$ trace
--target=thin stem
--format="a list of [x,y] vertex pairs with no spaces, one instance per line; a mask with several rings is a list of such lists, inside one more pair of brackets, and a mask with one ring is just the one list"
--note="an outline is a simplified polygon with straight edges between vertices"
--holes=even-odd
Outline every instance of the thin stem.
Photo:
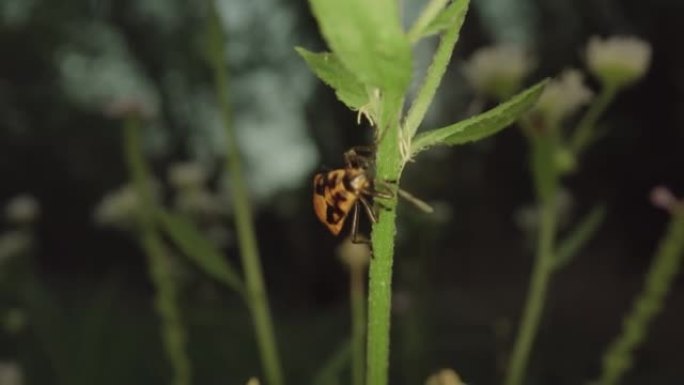
[[352,325],[352,385],[364,385],[365,348],[364,343],[366,318],[365,313],[364,282],[364,269],[360,267],[352,267],[350,271],[350,291],[351,303]]
[[531,351],[540,323],[550,279],[554,269],[554,245],[557,223],[557,217],[555,201],[558,179],[558,174],[553,165],[553,139],[546,137],[541,138],[533,138],[533,155],[532,164],[538,199],[541,207],[540,222],[536,254],[525,305],[504,385],[520,385],[524,378]]
[[553,270],[551,250],[555,231],[555,209],[551,207],[544,207],[542,215],[542,226],[538,244],[538,248],[527,296],[525,307],[512,354],[505,384],[510,385],[520,385],[524,377],[533,343],[536,336],[544,305],[549,281]]
[[253,320],[262,363],[268,385],[280,385],[284,383],[271,314],[266,291],[255,233],[247,188],[241,165],[239,150],[235,133],[232,124],[232,114],[228,92],[228,75],[223,57],[224,37],[214,1],[210,1],[209,38],[214,75],[215,89],[218,97],[227,139],[227,154],[225,167],[230,179],[232,190],[232,201],[235,212],[235,222],[239,248],[246,281],[248,304]]
[[[366,385],[386,385],[388,380],[389,349],[392,271],[393,261],[397,196],[390,199],[383,200],[384,209],[380,213],[378,222],[374,224],[371,238],[373,257],[370,267],[369,278],[368,321],[367,348],[367,370]],[[386,133],[378,146],[376,157],[376,178],[382,181],[399,181],[402,167],[401,155],[399,149],[398,127],[398,118],[392,121],[385,121],[379,122],[380,126],[385,128]],[[397,111],[387,116],[398,115]]]
[[636,299],[630,312],[624,319],[622,333],[613,341],[604,354],[601,378],[597,381],[597,385],[613,385],[618,384],[621,378],[631,365],[634,350],[642,343],[647,333],[649,323],[662,309],[666,297],[681,267],[684,256],[684,213],[675,213],[670,223],[667,233],[661,241],[660,245],[645,279],[645,284],[642,291]]
[[168,254],[161,237],[154,224],[153,211],[155,205],[149,177],[149,173],[142,154],[139,131],[141,125],[138,117],[132,114],[126,118],[124,130],[124,150],[127,160],[130,174],[137,192],[141,200],[140,210],[137,211],[141,245],[148,259],[149,273],[155,288],[156,297],[155,302],[162,324],[162,335],[166,351],[174,371],[173,385],[189,385],[191,381],[191,365],[185,349],[186,338],[177,302],[177,290],[171,274],[171,268]]
[[433,60],[427,71],[425,78],[421,87],[407,114],[404,124],[404,133],[410,138],[414,136],[426,113],[434,97],[448,66],[454,47],[459,37],[459,32],[464,19],[465,11],[458,20],[454,20],[453,24],[443,33],[437,49],[434,55]]
[[577,154],[584,150],[591,142],[594,138],[595,133],[594,130],[599,117],[601,116],[617,93],[618,89],[613,86],[605,86],[599,96],[595,99],[578,124],[571,139],[571,149]]

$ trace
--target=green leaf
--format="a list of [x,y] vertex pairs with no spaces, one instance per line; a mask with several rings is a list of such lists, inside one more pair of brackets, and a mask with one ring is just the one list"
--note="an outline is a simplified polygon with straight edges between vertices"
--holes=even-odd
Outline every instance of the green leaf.
[[430,147],[437,145],[457,145],[480,140],[496,133],[513,123],[524,113],[535,104],[546,83],[544,80],[512,97],[507,101],[483,113],[446,127],[418,134],[413,141],[411,149],[412,157]]
[[442,35],[438,46],[420,89],[408,112],[404,125],[405,134],[409,137],[413,137],[422,121],[431,103],[445,73],[455,46],[459,38],[460,32],[468,6],[469,0],[458,0],[450,5],[445,12],[449,14],[449,22],[446,26],[448,27]]
[[554,269],[560,269],[567,265],[574,257],[586,244],[594,235],[605,219],[606,210],[604,205],[599,205],[593,209],[590,213],[586,215],[570,234],[561,242],[556,252],[554,262]]
[[444,30],[455,23],[462,24],[468,9],[469,1],[457,0],[452,3],[432,20],[420,33],[421,38],[441,33]]
[[300,47],[296,47],[295,49],[307,63],[310,69],[324,82],[334,89],[339,100],[352,109],[358,109],[366,105],[369,100],[365,87],[354,74],[349,71],[340,61],[335,54],[329,52],[317,53],[312,52]]
[[241,293],[244,293],[244,286],[235,268],[229,264],[220,251],[212,245],[211,241],[206,238],[196,227],[191,221],[181,215],[173,214],[163,210],[157,210],[157,216],[164,230],[168,235],[174,244],[184,253],[202,270],[210,276]]
[[366,86],[372,88],[379,88],[383,91],[394,94],[403,94],[410,82],[412,73],[411,46],[402,29],[397,0],[344,0],[310,0],[310,4],[325,39],[342,64]]

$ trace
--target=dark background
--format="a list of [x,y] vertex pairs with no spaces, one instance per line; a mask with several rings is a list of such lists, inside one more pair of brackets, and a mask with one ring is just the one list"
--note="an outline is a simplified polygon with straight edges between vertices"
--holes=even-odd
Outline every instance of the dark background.
[[[211,185],[215,188],[223,149],[210,148],[212,119],[201,109],[205,100],[213,101],[212,78],[202,45],[207,11],[198,3],[178,1],[12,0],[2,5],[0,34],[0,202],[20,193],[33,193],[42,207],[31,254],[0,269],[17,268],[1,276],[0,316],[13,307],[24,311],[26,322],[19,332],[0,332],[0,361],[19,361],[28,384],[147,384],[168,382],[169,371],[161,345],[145,259],[130,233],[93,224],[93,210],[102,197],[128,179],[121,149],[121,122],[103,116],[103,102],[113,85],[134,93],[142,83],[157,95],[158,115],[146,136],[149,161],[161,180],[169,163],[195,158],[214,166]],[[576,218],[598,203],[606,203],[609,215],[595,238],[570,266],[555,276],[530,367],[530,384],[580,384],[598,375],[602,350],[618,332],[669,218],[648,202],[649,190],[660,183],[684,195],[684,54],[679,46],[684,35],[684,3],[678,0],[636,1],[474,1],[427,127],[436,127],[462,118],[473,96],[460,71],[461,63],[477,48],[504,38],[532,46],[539,63],[529,83],[572,66],[582,68],[582,50],[591,35],[635,34],[653,44],[653,65],[644,79],[620,94],[601,121],[610,133],[587,152],[577,173],[566,180]],[[344,149],[370,141],[370,129],[355,124],[356,115],[336,100],[334,93],[312,77],[292,46],[325,49],[306,2],[268,0],[248,1],[223,0],[231,94],[248,177],[253,186],[257,234],[284,364],[289,383],[305,383],[348,335],[347,275],[334,251],[339,242],[313,217],[309,179],[323,166],[340,167]],[[477,145],[425,152],[406,171],[402,187],[440,207],[439,215],[428,217],[406,206],[400,212],[395,271],[395,296],[402,301],[393,318],[392,384],[421,384],[430,372],[442,367],[454,367],[469,384],[497,384],[523,303],[532,254],[526,235],[514,222],[515,211],[533,202],[525,141],[515,126]],[[189,348],[197,384],[238,384],[260,371],[248,313],[237,297],[181,259],[178,264],[183,314],[189,332]],[[683,377],[684,281],[679,278],[624,384],[678,384]],[[68,55],[122,62],[131,69],[110,74],[107,64],[69,76]],[[406,19],[414,17],[420,5],[405,0]],[[419,61],[426,62],[432,45],[432,40],[419,49]],[[238,264],[237,247],[233,242],[226,250],[227,258]],[[225,216],[225,225],[232,234],[231,216]],[[104,73],[115,80],[96,82]],[[268,167],[281,163],[291,168]]]

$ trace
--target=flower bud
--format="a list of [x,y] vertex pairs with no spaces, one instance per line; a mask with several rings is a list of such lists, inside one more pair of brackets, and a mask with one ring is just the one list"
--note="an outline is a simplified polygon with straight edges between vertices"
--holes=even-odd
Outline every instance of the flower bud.
[[548,83],[534,108],[549,125],[554,126],[572,114],[583,105],[587,104],[593,98],[593,92],[584,85],[582,73],[575,69],[567,69],[562,72],[560,76]]
[[27,194],[23,194],[15,197],[9,201],[5,208],[5,217],[11,223],[20,225],[35,222],[40,213],[40,207],[38,201],[32,196]]
[[482,48],[475,52],[464,66],[463,70],[466,78],[475,91],[484,95],[500,99],[504,99],[512,95],[519,89],[524,78],[534,67],[533,59],[520,47],[509,45],[499,45],[495,46]]
[[454,370],[450,369],[443,369],[438,372],[430,376],[426,381],[426,385],[465,385],[459,376]]
[[596,37],[592,37],[587,45],[586,54],[587,65],[590,71],[607,87],[620,88],[630,84],[641,78],[646,72],[650,65],[652,49],[649,43],[643,40],[633,37],[614,37],[603,39]]

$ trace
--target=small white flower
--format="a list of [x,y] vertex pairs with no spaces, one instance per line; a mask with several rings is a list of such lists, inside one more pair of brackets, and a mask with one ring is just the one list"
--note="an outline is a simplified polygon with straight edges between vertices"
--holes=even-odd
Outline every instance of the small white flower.
[[175,188],[180,189],[195,188],[203,186],[206,182],[208,178],[207,171],[199,164],[195,162],[180,162],[171,165],[168,170],[168,177],[169,181]]
[[534,67],[534,59],[520,47],[511,45],[500,45],[478,49],[465,64],[463,69],[465,77],[476,91],[485,95],[502,99],[508,97],[518,90],[525,77]]
[[29,233],[21,230],[12,230],[0,235],[0,266],[7,260],[15,256],[26,252],[30,247],[32,243],[32,238]]
[[443,369],[438,372],[430,376],[426,381],[426,385],[466,385],[462,381],[460,377],[454,370],[450,369]]
[[547,84],[535,108],[545,119],[551,125],[557,124],[562,120],[570,115],[583,105],[587,104],[593,98],[593,92],[584,85],[582,73],[575,69],[567,69],[562,72],[560,76]]
[[650,195],[650,199],[652,204],[657,207],[666,211],[670,212],[671,214],[684,212],[684,200],[676,197],[667,187],[663,186],[657,186],[652,189]]
[[258,378],[254,377],[251,377],[246,384],[247,385],[260,385],[260,382]]
[[22,194],[11,199],[5,207],[5,216],[8,221],[14,224],[26,224],[34,222],[40,214],[40,207],[38,201],[33,196],[26,194]]
[[632,37],[621,37],[617,36],[612,38],[603,39],[596,37],[592,37],[587,45],[586,54],[587,65],[590,71],[606,85],[612,87],[621,87],[629,84],[637,80],[643,76],[649,68],[651,59],[652,49],[649,43],[638,38]]
[[22,385],[24,381],[23,380],[23,374],[21,369],[17,363],[13,362],[0,362],[0,385]]
[[140,205],[140,198],[135,188],[131,185],[124,185],[118,189],[106,194],[95,209],[94,218],[97,223],[101,225],[110,225],[128,227],[132,222],[136,211]]

